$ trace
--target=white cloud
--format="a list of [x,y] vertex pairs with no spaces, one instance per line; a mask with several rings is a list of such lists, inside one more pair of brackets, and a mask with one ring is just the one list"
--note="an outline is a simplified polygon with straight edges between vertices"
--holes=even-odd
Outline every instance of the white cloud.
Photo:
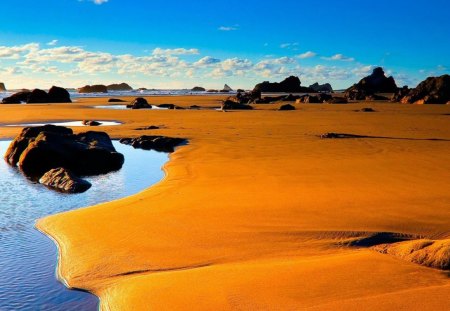
[[201,67],[202,66],[206,66],[222,62],[219,60],[221,59],[214,58],[210,56],[207,56],[202,58],[193,64],[195,66]]
[[297,55],[296,57],[301,59],[305,59],[315,57],[317,54],[316,53],[311,51],[307,51],[307,52]]
[[14,46],[7,47],[9,46],[0,46],[0,59],[19,59],[24,55],[30,52],[35,51],[39,49],[39,44],[37,43],[31,43],[27,44]]
[[183,48],[169,49],[155,48],[152,53],[152,55],[195,55],[199,54],[199,50],[194,48],[188,49]]
[[47,43],[48,46],[53,46],[57,45],[58,41],[59,40],[54,39],[56,40],[53,40]]
[[108,2],[108,0],[90,0],[93,1],[95,4],[100,5],[104,3]]
[[233,26],[220,26],[218,29],[218,30],[223,31],[237,31],[239,28],[239,26],[237,25]]
[[280,48],[285,49],[291,49],[296,50],[299,45],[299,43],[298,42],[295,42],[291,43],[282,43],[280,46]]
[[350,62],[356,60],[352,57],[349,57],[345,56],[342,54],[336,54],[330,57],[323,57],[321,58],[325,60],[336,61],[346,61]]

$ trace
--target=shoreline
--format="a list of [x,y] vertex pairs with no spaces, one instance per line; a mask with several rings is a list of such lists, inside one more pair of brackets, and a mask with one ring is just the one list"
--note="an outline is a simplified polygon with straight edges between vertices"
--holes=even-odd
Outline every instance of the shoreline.
[[[356,231],[393,232],[428,235],[437,232],[445,233],[450,223],[445,205],[449,198],[437,186],[436,178],[446,181],[445,174],[425,170],[439,165],[445,172],[445,152],[450,150],[447,142],[415,141],[386,142],[378,139],[366,140],[337,141],[319,140],[315,135],[330,131],[400,137],[426,137],[450,139],[450,133],[443,114],[450,112],[450,107],[422,107],[383,103],[335,105],[318,104],[297,106],[300,110],[287,113],[269,110],[279,106],[275,104],[258,105],[259,111],[220,113],[216,111],[161,111],[157,112],[107,111],[89,112],[81,106],[92,104],[93,98],[82,102],[46,108],[46,114],[62,117],[68,114],[78,115],[122,117],[122,126],[100,128],[114,137],[136,135],[135,127],[162,124],[167,127],[147,132],[189,138],[190,144],[177,150],[163,167],[164,179],[138,194],[120,200],[44,218],[37,221],[36,227],[64,245],[58,259],[58,273],[71,286],[86,289],[99,297],[101,308],[138,307],[151,306],[155,308],[165,305],[177,309],[189,302],[198,303],[199,309],[229,309],[234,304],[225,297],[236,297],[239,306],[281,307],[308,306],[312,308],[328,304],[337,307],[350,303],[347,299],[362,299],[369,309],[381,305],[370,298],[389,293],[392,304],[406,304],[409,295],[399,298],[399,292],[407,289],[425,294],[429,285],[438,284],[439,291],[449,291],[450,281],[438,270],[427,268],[367,249],[335,248],[334,243],[348,237],[339,233]],[[361,106],[374,106],[379,112],[372,114],[355,113],[353,109]],[[421,193],[410,193],[408,183],[421,187]],[[179,98],[186,106],[197,103],[190,98]],[[337,284],[326,292],[320,288],[326,283]],[[419,170],[410,175],[406,169],[414,164]],[[426,201],[432,210],[422,210],[420,202]],[[215,98],[209,98],[205,105],[216,105]],[[381,276],[370,272],[375,267],[383,272]],[[315,172],[303,167],[301,163],[309,163]],[[2,129],[1,137],[15,131]],[[191,284],[185,279],[200,280],[198,284]],[[198,268],[198,263],[209,263],[208,267]],[[361,288],[350,287],[355,280]],[[416,274],[416,279],[410,281],[409,274]],[[172,271],[178,267],[188,267],[181,271]],[[150,271],[132,275],[132,271]],[[344,277],[345,270],[353,279]],[[441,298],[441,306],[445,306],[445,298]],[[72,246],[66,247],[64,241],[69,241]],[[108,251],[113,258],[104,258]],[[168,294],[162,290],[170,285]],[[336,191],[329,194],[330,186]],[[325,275],[316,274],[324,269]],[[30,113],[38,109],[29,107]],[[263,287],[266,282],[271,289]]]

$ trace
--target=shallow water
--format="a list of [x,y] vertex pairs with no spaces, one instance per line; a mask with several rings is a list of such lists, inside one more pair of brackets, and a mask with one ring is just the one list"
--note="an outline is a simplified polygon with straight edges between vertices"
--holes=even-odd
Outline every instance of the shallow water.
[[[81,120],[79,121],[59,121],[55,122],[37,123],[29,123],[7,124],[1,124],[0,126],[13,127],[22,127],[39,126],[43,126],[47,124],[63,126],[82,127],[91,127],[83,124]],[[94,120],[101,123],[101,124],[97,126],[112,126],[121,125],[122,123],[116,121],[112,121]]]
[[[81,194],[64,194],[52,191],[41,185],[33,183],[23,177],[17,169],[7,165],[5,161],[0,160],[0,310],[88,310],[98,310],[98,298],[88,293],[67,289],[64,285],[57,281],[55,272],[57,260],[57,249],[53,241],[35,229],[34,224],[36,220],[47,215],[96,204],[128,196],[138,192],[161,180],[163,176],[161,167],[168,159],[167,154],[153,151],[145,151],[121,144],[115,141],[114,145],[117,150],[125,155],[125,163],[121,170],[104,175],[87,178],[92,184],[92,188]],[[4,154],[10,141],[0,141],[0,155]]]

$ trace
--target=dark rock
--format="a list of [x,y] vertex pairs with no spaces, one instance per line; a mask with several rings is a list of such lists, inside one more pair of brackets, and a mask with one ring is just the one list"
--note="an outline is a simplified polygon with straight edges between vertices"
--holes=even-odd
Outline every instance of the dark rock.
[[49,90],[48,95],[49,99],[49,103],[72,103],[69,92],[65,89],[60,87],[54,86],[52,86]]
[[319,102],[322,103],[332,99],[334,97],[330,94],[321,93],[317,95],[319,99]]
[[159,129],[160,127],[152,125],[152,126],[137,128],[134,130],[150,130]]
[[446,104],[450,99],[450,75],[446,74],[439,77],[429,77],[425,80],[420,83],[417,87],[409,91],[406,95],[402,97],[400,101],[401,103],[416,104]]
[[303,98],[303,103],[321,103],[324,101],[320,101],[319,97],[318,96],[308,95],[304,97]]
[[107,101],[110,102],[125,102],[125,100],[115,98],[111,98]]
[[392,96],[390,100],[392,102],[398,102],[412,90],[407,87],[409,86],[403,86],[403,87],[398,89]]
[[325,139],[337,139],[354,138],[367,138],[367,136],[351,134],[343,133],[339,133],[330,132],[320,135],[320,138]]
[[280,106],[279,110],[281,111],[292,110],[296,110],[296,109],[293,105],[289,104],[285,104],[281,106]]
[[220,91],[214,89],[210,89],[206,91],[209,93],[216,93]]
[[39,180],[40,183],[50,188],[66,193],[81,193],[86,191],[92,186],[89,182],[78,177],[69,170],[62,168],[55,168],[45,173]]
[[104,85],[87,85],[78,89],[78,93],[107,93],[107,87]]
[[17,163],[21,171],[27,176],[34,178],[39,178],[45,173],[51,169],[61,167],[71,170],[77,175],[86,176],[106,173],[120,169],[123,165],[124,159],[123,155],[116,152],[108,135],[103,132],[95,132],[91,131],[74,135],[70,129],[62,127],[47,126],[32,128],[25,128],[22,132],[11,144],[5,156],[6,161],[14,166]]
[[221,109],[224,110],[250,110],[254,108],[248,104],[243,104],[227,99],[222,104]]
[[242,89],[237,89],[238,94],[240,91],[240,93],[244,93],[246,91]]
[[12,141],[7,150],[4,157],[7,162],[12,166],[16,166],[22,153],[35,138],[42,132],[54,133],[61,135],[69,135],[73,134],[72,129],[60,126],[50,125],[43,125],[45,126],[32,127],[28,127],[24,128],[20,134]]
[[159,104],[158,106],[159,108],[172,109],[176,109],[176,106],[173,104]]
[[152,107],[147,101],[145,98],[140,97],[135,99],[130,103],[132,104],[127,105],[127,108],[134,109],[151,109]]
[[180,138],[174,138],[162,136],[148,136],[144,135],[136,138],[124,138],[120,140],[121,143],[132,146],[136,148],[147,150],[154,150],[164,152],[173,152],[176,146],[178,146],[186,142],[186,139]]
[[134,89],[131,86],[126,83],[122,83],[118,84],[112,84],[107,86],[107,91],[131,91]]
[[362,112],[375,112],[375,110],[374,109],[369,107],[364,107],[366,108],[363,108],[359,111]]
[[225,84],[222,90],[223,93],[223,91],[230,92],[234,90],[229,86],[226,84]]
[[378,67],[373,70],[372,74],[362,79],[356,84],[346,90],[344,94],[347,99],[352,100],[364,100],[367,96],[372,95],[376,93],[393,93],[397,91],[397,86],[393,77],[386,77],[382,67]]
[[299,96],[290,94],[281,99],[283,101],[294,102],[299,98],[301,97]]
[[192,105],[188,108],[193,109],[197,110],[202,108],[201,107],[197,105]]
[[31,93],[31,91],[22,91],[15,93],[8,97],[3,98],[2,103],[5,104],[15,104],[26,103]]
[[7,91],[4,83],[0,82],[0,92],[4,92]]
[[365,97],[365,100],[368,101],[373,101],[384,100],[388,100],[388,98],[387,97],[375,94],[371,94],[373,95],[369,95]]
[[348,103],[348,100],[346,98],[342,97],[333,97],[330,99],[325,101],[326,103],[331,104],[344,104]]
[[312,90],[306,87],[301,87],[301,82],[299,78],[294,76],[290,76],[284,80],[279,83],[273,83],[266,81],[258,84],[254,87],[254,91],[265,92],[281,92],[290,93],[307,92],[311,92]]
[[27,104],[38,103],[48,103],[49,101],[49,97],[47,93],[47,92],[44,91],[39,89],[34,89],[31,93],[29,97],[28,96]]
[[97,126],[101,125],[101,122],[100,122],[93,120],[83,120],[82,123],[83,125],[88,126]]
[[223,90],[218,91],[221,93],[228,93],[231,91],[227,90],[223,89]]
[[332,93],[333,91],[332,86],[328,83],[326,83],[321,85],[317,82],[309,86],[309,88],[316,92],[323,92]]
[[205,92],[206,90],[206,89],[202,87],[196,86],[197,87],[193,87],[191,90],[191,91],[196,92]]

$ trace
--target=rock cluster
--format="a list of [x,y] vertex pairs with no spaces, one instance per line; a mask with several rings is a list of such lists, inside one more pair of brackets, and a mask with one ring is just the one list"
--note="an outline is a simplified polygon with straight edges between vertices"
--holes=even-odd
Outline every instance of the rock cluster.
[[105,85],[86,85],[86,86],[79,88],[78,89],[78,93],[107,93],[108,91],[107,86]]
[[362,79],[356,84],[347,89],[344,94],[347,99],[352,100],[365,100],[366,97],[374,95],[376,93],[395,93],[398,89],[393,77],[386,77],[384,71],[381,67],[378,67],[373,70],[372,74]]
[[310,92],[314,92],[310,88],[301,86],[301,82],[299,78],[295,76],[291,76],[280,82],[276,82],[272,83],[267,81],[260,83],[255,86],[253,90],[261,92],[278,92],[293,93]]
[[52,86],[47,93],[46,91],[39,89],[35,89],[31,91],[26,90],[18,92],[10,96],[3,99],[2,102],[4,104],[16,104],[25,103],[29,104],[36,103],[70,103],[71,101],[69,92],[65,89],[57,86]]
[[309,88],[316,92],[320,92],[331,93],[333,92],[332,86],[328,83],[326,83],[321,85],[317,82],[309,86]]
[[103,174],[120,169],[124,162],[124,156],[116,151],[109,136],[103,132],[98,132],[90,131],[78,134],[74,134],[70,128],[60,126],[46,125],[44,126],[24,128],[20,134],[12,141],[5,155],[5,159],[10,165],[15,166],[17,165],[23,174],[32,179],[38,180],[45,174],[51,170],[57,168],[63,168],[70,171],[74,174],[80,176],[85,176]]
[[450,75],[446,74],[438,77],[429,77],[425,80],[420,83],[417,87],[413,89],[409,89],[406,87],[398,90],[393,96],[392,101],[399,101],[402,103],[413,104],[447,104],[450,100]]
[[145,135],[135,138],[121,138],[120,143],[133,146],[131,147],[147,150],[154,150],[164,152],[174,152],[175,148],[176,147],[186,142],[186,139],[180,138],[174,138],[162,136],[150,136]]
[[134,89],[131,86],[126,83],[121,83],[119,84],[113,84],[107,85],[107,91],[130,91]]

